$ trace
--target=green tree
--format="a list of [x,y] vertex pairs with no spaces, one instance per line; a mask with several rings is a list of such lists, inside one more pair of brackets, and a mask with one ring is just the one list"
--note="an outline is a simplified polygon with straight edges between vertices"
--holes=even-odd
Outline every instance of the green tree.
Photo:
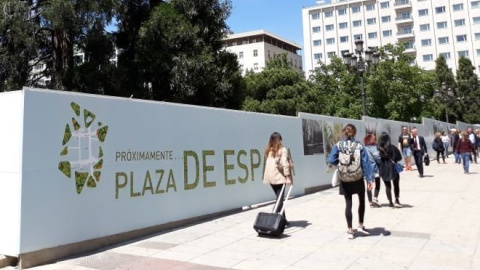
[[431,108],[429,104],[429,100],[433,93],[435,78],[433,72],[429,72],[422,69],[415,65],[410,65],[414,58],[412,55],[404,53],[405,46],[402,44],[389,44],[380,48],[381,58],[380,64],[369,73],[367,79],[367,103],[373,105],[369,107],[369,115],[373,117],[402,121],[411,121],[414,117],[418,118],[422,116],[431,116]]
[[459,114],[459,120],[469,123],[480,123],[480,114],[478,113],[480,109],[480,102],[479,98],[480,94],[480,90],[478,82],[478,77],[474,72],[475,68],[469,59],[462,56],[459,60],[459,67],[457,71],[457,86],[455,96],[457,98],[455,104],[457,111]]
[[245,93],[246,97],[242,107],[243,110],[269,113],[287,115],[295,115],[299,112],[321,113],[323,99],[319,91],[312,83],[306,81],[304,77],[293,69],[287,61],[286,53],[281,55],[277,55],[274,59],[267,63],[267,67],[259,73],[247,72],[245,79],[246,87]]
[[[434,118],[439,119],[446,121],[445,112],[446,108],[449,116],[449,121],[454,122],[457,117],[457,112],[454,110],[455,106],[452,106],[450,98],[448,96],[448,89],[455,89],[456,85],[455,78],[452,71],[448,66],[444,57],[441,55],[435,60],[435,72],[436,76],[435,89],[441,93],[443,97],[433,99],[431,103],[432,107],[432,113]],[[442,88],[445,87],[445,90]],[[445,107],[448,106],[448,108]]]

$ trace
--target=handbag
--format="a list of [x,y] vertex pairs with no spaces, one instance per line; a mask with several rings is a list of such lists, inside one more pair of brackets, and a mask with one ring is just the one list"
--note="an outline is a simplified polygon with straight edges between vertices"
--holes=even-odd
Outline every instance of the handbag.
[[430,161],[428,154],[425,156],[424,157],[424,163],[427,167],[428,165],[429,167]]
[[340,180],[338,176],[338,169],[335,169],[335,170],[332,176],[332,180],[331,181],[332,187],[336,187],[336,186],[340,185]]
[[397,163],[393,162],[393,159],[392,162],[394,165],[396,172],[399,173],[403,172],[404,168],[403,170],[403,166]]

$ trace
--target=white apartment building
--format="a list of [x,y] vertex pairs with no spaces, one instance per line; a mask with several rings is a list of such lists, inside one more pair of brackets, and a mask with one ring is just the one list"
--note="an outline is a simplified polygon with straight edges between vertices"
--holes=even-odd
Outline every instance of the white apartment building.
[[435,60],[440,54],[446,58],[448,66],[456,73],[458,62],[461,56],[467,57],[471,60],[477,74],[480,74],[480,0],[336,0],[332,0],[329,4],[318,0],[314,6],[304,7],[302,11],[304,43],[305,70],[309,73],[319,66],[318,61],[328,64],[333,55],[341,56],[346,51],[354,52],[354,41],[361,38],[364,42],[364,48],[385,45],[389,43],[405,42],[407,46],[405,53],[412,53],[416,58],[416,63],[421,67],[428,70],[435,69]]
[[298,44],[286,40],[276,35],[263,30],[253,31],[235,34],[230,34],[224,39],[224,43],[226,50],[237,55],[238,61],[243,74],[244,76],[247,70],[252,70],[255,72],[260,72],[265,68],[268,61],[277,55],[287,53],[287,59],[292,67],[301,74],[303,74],[302,65],[302,56],[297,53],[301,48]]

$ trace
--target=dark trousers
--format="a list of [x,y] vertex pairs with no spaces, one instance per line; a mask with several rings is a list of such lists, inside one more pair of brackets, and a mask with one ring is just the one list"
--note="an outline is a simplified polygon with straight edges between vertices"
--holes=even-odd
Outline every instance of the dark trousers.
[[436,156],[438,164],[440,161],[440,154],[442,157],[443,162],[445,162],[445,158],[444,151],[436,151],[437,153],[437,158]]
[[[347,222],[348,228],[352,228],[352,221],[353,217],[352,210],[353,205],[352,198],[352,194],[344,194],[346,205],[345,211],[345,215]],[[359,222],[361,224],[363,224],[364,220],[365,208],[365,192],[360,192],[359,194],[358,192],[359,202],[359,206],[358,210]]]
[[400,195],[399,180],[400,178],[398,173],[393,180],[393,181],[384,181],[384,182],[386,189],[386,194],[389,201],[390,203],[394,202],[392,201],[391,188],[392,184],[391,183],[393,182],[394,190],[394,194],[396,199],[398,199]]
[[[271,184],[271,186],[276,196],[277,200],[278,200],[279,197],[281,197],[280,202],[277,209],[276,213],[280,213],[281,209],[282,209],[284,200],[285,191],[285,189],[283,193],[281,192],[282,190],[283,184]],[[284,218],[286,219],[285,210],[283,213]]]
[[423,152],[420,150],[415,150],[414,149],[413,154],[415,161],[415,163],[417,167],[417,169],[420,175],[423,176],[424,171],[423,168]]
[[[374,197],[377,198],[380,190],[380,177],[375,177],[375,184]],[[367,190],[367,197],[369,202],[372,203],[372,192],[371,190]]]

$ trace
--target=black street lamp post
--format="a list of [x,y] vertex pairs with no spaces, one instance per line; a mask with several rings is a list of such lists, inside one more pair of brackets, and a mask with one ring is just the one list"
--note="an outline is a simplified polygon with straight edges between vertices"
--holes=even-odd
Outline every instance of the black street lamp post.
[[445,112],[446,122],[449,123],[448,110],[448,106],[451,100],[453,99],[454,95],[454,91],[449,86],[447,90],[446,82],[442,82],[441,86],[442,90],[435,90],[434,92],[434,96],[439,98],[443,100],[445,104]]
[[[364,77],[365,71],[367,71],[370,65],[378,65],[380,58],[380,54],[371,49],[370,48],[364,51],[363,44],[363,40],[359,39],[355,41],[356,50],[355,48],[355,53],[351,53],[347,52],[342,55],[345,65],[352,67],[361,77],[362,104],[362,115],[366,117],[366,97],[364,85]],[[364,58],[362,55],[363,52]]]

